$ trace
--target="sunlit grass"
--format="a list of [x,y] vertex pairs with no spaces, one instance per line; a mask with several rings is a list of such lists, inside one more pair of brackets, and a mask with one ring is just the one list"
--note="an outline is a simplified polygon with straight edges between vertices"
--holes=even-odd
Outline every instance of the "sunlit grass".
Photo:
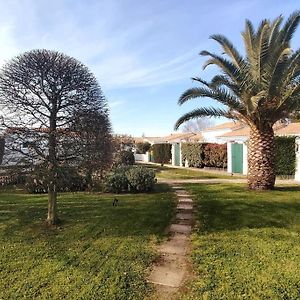
[[156,256],[151,246],[163,237],[163,233],[172,216],[174,206],[173,195],[166,186],[160,185],[154,193],[147,194],[117,195],[118,206],[111,206],[115,195],[108,195],[77,193],[61,194],[58,203],[60,216],[64,222],[56,228],[50,229],[45,226],[43,222],[46,215],[47,199],[46,195],[31,195],[10,190],[0,192],[0,299],[36,298],[47,299],[141,299],[150,291],[145,279],[145,273],[148,267]]
[[185,295],[184,299],[300,299],[300,293],[300,190],[300,186],[281,187],[274,191],[266,192],[256,192],[248,191],[243,185],[223,184],[192,184],[186,186],[193,195],[197,206],[197,229],[193,236],[192,242],[193,246],[192,257],[195,274],[195,279],[190,285],[189,293]]

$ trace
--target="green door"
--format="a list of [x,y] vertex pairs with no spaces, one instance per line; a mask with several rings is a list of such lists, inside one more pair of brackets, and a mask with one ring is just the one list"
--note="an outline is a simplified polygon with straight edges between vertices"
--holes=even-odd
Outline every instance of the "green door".
[[242,144],[234,143],[232,145],[232,173],[243,173],[243,146]]
[[175,159],[175,166],[180,166],[180,145],[181,144],[177,143],[174,145]]

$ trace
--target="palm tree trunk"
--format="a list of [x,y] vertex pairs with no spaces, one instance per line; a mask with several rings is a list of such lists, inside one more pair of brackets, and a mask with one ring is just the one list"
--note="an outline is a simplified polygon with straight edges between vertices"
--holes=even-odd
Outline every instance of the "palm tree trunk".
[[254,127],[250,131],[250,137],[248,151],[248,185],[249,189],[256,190],[266,190],[273,189],[275,184],[275,149],[274,132],[272,127],[266,127],[262,129],[258,129]]

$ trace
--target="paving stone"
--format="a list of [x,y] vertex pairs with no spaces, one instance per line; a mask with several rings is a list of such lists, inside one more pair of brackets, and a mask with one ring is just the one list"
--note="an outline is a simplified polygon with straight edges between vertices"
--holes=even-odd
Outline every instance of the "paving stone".
[[191,230],[191,225],[181,224],[172,224],[170,227],[170,232],[185,234],[190,234]]
[[174,254],[181,255],[185,255],[187,251],[187,237],[184,235],[180,234],[176,234],[173,236],[167,241],[161,244],[158,249],[161,253]]
[[184,190],[182,186],[172,186],[173,189],[178,190]]
[[186,203],[182,204],[184,203],[180,203],[177,205],[177,209],[180,210],[193,210],[193,205],[190,203]]
[[192,220],[193,218],[193,216],[191,212],[187,213],[182,212],[178,212],[176,215],[176,219],[181,220]]
[[180,198],[178,201],[178,203],[193,203],[193,200],[190,198]]
[[163,257],[153,269],[148,279],[148,281],[152,283],[172,287],[179,287],[183,281],[186,268],[186,265],[183,259],[180,257],[169,255]]

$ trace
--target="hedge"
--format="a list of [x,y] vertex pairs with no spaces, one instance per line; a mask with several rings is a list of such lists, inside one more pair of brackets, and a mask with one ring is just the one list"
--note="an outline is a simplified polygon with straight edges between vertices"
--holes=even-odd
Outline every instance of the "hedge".
[[170,162],[171,158],[171,144],[154,144],[152,147],[152,149],[153,159],[155,163],[159,163],[162,164]]
[[295,145],[295,137],[275,137],[275,165],[276,175],[294,175],[295,173],[296,162]]
[[151,146],[151,144],[147,142],[139,142],[141,143],[137,143],[136,146],[135,145],[137,151],[135,152],[138,154],[144,154],[148,151],[150,150]]
[[190,167],[196,167],[201,168],[205,167],[226,168],[227,166],[227,148],[226,144],[204,143],[183,143],[181,147],[183,163],[184,164],[186,159],[188,162]]
[[204,144],[196,143],[185,143],[181,144],[181,149],[183,164],[184,166],[185,160],[187,160],[190,167],[194,167],[201,168],[204,166]]

